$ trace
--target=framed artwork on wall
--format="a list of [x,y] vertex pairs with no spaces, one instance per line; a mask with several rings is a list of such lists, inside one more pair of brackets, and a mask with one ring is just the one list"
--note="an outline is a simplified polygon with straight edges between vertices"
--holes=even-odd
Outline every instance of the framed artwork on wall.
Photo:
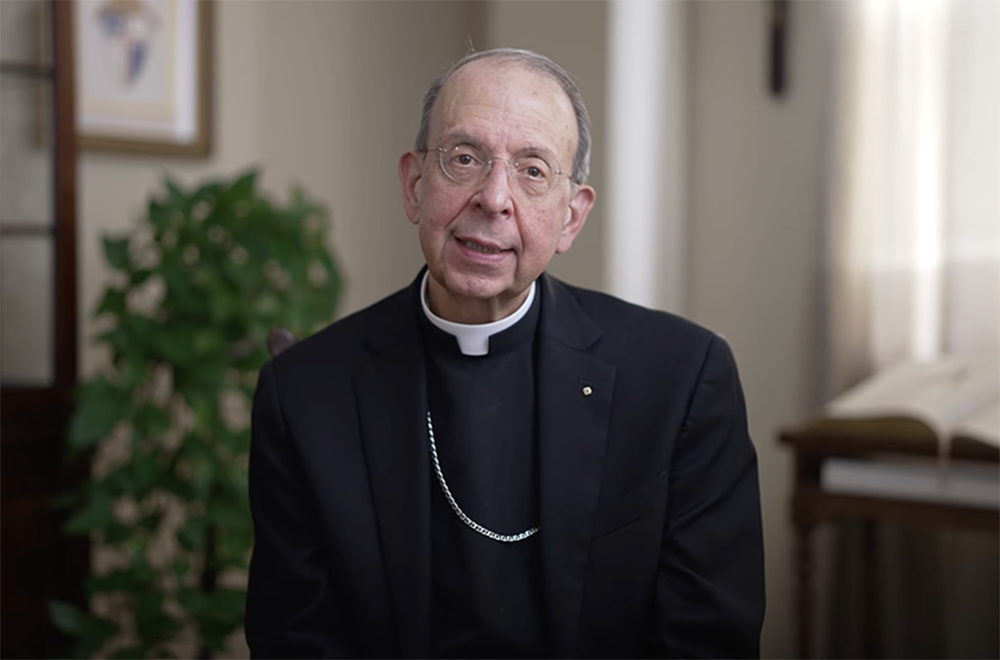
[[209,153],[211,142],[212,0],[77,0],[74,5],[74,42],[76,73],[76,125],[80,147],[90,149],[200,156]]

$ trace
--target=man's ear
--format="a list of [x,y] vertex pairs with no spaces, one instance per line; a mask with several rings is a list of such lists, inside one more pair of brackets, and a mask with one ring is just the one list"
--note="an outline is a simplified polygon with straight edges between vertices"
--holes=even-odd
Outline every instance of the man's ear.
[[593,188],[585,185],[573,186],[565,223],[555,252],[561,254],[569,250],[575,238],[583,227],[596,199],[596,194]]
[[407,216],[412,223],[417,224],[418,220],[418,212],[421,194],[422,164],[420,155],[411,150],[404,153],[400,158],[398,164],[398,174],[402,188],[403,203]]

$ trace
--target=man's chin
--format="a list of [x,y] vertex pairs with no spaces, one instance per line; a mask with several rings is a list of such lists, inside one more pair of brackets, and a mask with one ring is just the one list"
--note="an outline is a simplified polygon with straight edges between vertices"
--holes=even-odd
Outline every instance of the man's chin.
[[453,274],[447,277],[439,293],[445,300],[435,301],[435,307],[449,310],[453,314],[459,312],[473,314],[478,317],[491,310],[490,316],[500,313],[500,318],[514,311],[523,300],[527,287],[522,291],[518,291],[509,278],[473,276],[457,276]]
[[482,302],[512,297],[516,296],[512,282],[508,278],[475,276],[473,277],[458,277],[448,284],[448,292],[457,298],[462,298]]

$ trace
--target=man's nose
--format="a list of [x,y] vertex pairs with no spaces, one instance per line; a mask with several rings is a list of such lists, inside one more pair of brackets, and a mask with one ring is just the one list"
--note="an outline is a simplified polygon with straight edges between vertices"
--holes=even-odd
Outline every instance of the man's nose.
[[510,166],[508,162],[500,157],[491,160],[489,169],[480,185],[480,189],[478,193],[478,203],[488,214],[495,215],[503,213],[510,209],[512,192],[510,176]]

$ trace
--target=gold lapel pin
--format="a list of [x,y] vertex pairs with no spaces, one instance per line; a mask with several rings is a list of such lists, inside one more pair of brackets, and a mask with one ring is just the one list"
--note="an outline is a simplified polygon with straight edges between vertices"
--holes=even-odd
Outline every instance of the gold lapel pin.
[[582,390],[583,395],[585,396],[589,396],[593,393],[593,389],[589,386],[585,386]]

